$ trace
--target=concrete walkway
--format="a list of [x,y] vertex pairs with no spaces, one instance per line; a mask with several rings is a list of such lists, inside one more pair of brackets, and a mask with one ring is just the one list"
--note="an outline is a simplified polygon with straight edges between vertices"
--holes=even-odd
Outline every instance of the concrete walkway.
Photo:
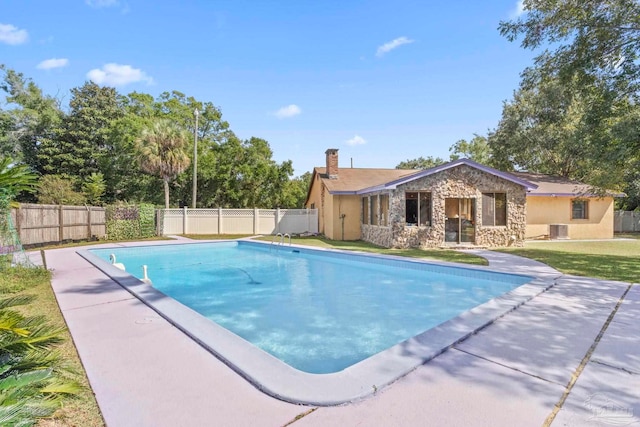
[[290,423],[294,426],[391,426],[406,425],[469,426],[539,426],[549,421],[552,426],[631,425],[640,421],[640,286],[563,275],[545,265],[523,258],[487,251],[472,251],[489,259],[491,266],[500,270],[555,278],[555,286],[371,397],[361,401],[337,407],[304,407],[283,402],[263,394],[212,355],[75,253],[75,247],[45,251],[47,266],[53,270],[52,286],[85,368],[105,420],[109,426],[282,426]]

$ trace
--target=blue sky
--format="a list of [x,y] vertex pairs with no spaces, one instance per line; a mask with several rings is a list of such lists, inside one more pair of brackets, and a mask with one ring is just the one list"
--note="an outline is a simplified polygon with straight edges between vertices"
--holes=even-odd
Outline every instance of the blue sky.
[[349,167],[351,158],[355,167],[393,167],[401,161],[422,156],[449,157],[449,147],[460,139],[471,139],[474,133],[484,134],[499,123],[503,101],[510,99],[519,82],[519,73],[532,62],[533,54],[500,36],[497,30],[498,22],[518,15],[518,0],[428,2],[424,1],[231,1],[210,1],[60,0],[54,1],[0,0],[0,62],[32,78],[47,94],[59,97],[66,106],[71,88],[80,86],[87,80],[115,87],[121,94],[137,91],[156,95],[165,91],[178,90],[201,101],[214,102],[240,138],[255,136],[268,140],[278,162],[291,158],[297,175],[324,164],[324,150],[338,147],[341,167]]

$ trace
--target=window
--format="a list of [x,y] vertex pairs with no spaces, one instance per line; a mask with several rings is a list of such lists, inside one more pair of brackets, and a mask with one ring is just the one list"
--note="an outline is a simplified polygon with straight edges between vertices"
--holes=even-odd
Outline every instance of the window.
[[362,200],[362,223],[365,224],[369,224],[369,198],[367,197],[363,197]]
[[378,225],[378,218],[379,214],[378,203],[378,196],[371,196],[370,199],[370,209],[371,221],[371,225]]
[[310,205],[310,209],[315,209],[315,203],[313,203]]
[[405,207],[406,221],[408,224],[415,225],[427,226],[431,225],[431,192],[407,192],[405,195]]
[[507,219],[506,210],[507,208],[506,193],[482,193],[482,225],[487,226],[507,226]]
[[588,219],[588,200],[572,200],[572,206],[571,219]]
[[380,206],[381,210],[380,225],[383,226],[387,226],[388,224],[389,201],[389,195],[386,194],[378,196],[380,197]]

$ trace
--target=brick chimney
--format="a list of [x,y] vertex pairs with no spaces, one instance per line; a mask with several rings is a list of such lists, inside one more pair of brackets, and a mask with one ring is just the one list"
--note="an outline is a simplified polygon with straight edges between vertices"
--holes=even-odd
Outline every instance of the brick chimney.
[[327,149],[325,153],[326,155],[326,173],[329,179],[337,179],[339,170],[338,167],[338,149]]

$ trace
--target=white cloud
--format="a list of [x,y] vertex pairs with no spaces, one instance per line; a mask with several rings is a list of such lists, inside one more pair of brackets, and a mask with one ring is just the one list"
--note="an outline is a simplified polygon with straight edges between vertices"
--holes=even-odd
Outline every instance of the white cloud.
[[366,144],[366,140],[360,136],[359,135],[355,135],[354,137],[346,141],[346,144],[351,146],[360,145]]
[[302,113],[300,107],[294,104],[292,104],[281,108],[274,113],[276,117],[281,119],[293,117],[298,115]]
[[99,8],[116,6],[120,5],[118,0],[85,0],[86,4],[92,7]]
[[65,58],[53,58],[42,61],[35,68],[47,70],[51,69],[64,67],[68,65],[69,61]]
[[24,43],[28,40],[28,35],[27,31],[23,29],[19,29],[13,25],[7,24],[0,24],[0,42],[5,43],[11,45],[16,45]]
[[142,70],[133,68],[129,65],[122,65],[114,63],[109,63],[104,65],[101,69],[95,69],[91,70],[87,73],[87,77],[94,82],[101,85],[103,84],[111,86],[122,86],[130,83],[141,82],[145,82],[148,84],[154,84],[153,79],[144,72]]
[[518,0],[518,1],[515,7],[510,13],[510,18],[513,19],[517,18],[523,14],[525,13],[524,4],[524,0]]
[[402,36],[384,44],[378,47],[376,54],[377,57],[380,57],[392,50],[397,48],[405,44],[409,44],[414,42],[415,40],[410,39],[406,37]]

